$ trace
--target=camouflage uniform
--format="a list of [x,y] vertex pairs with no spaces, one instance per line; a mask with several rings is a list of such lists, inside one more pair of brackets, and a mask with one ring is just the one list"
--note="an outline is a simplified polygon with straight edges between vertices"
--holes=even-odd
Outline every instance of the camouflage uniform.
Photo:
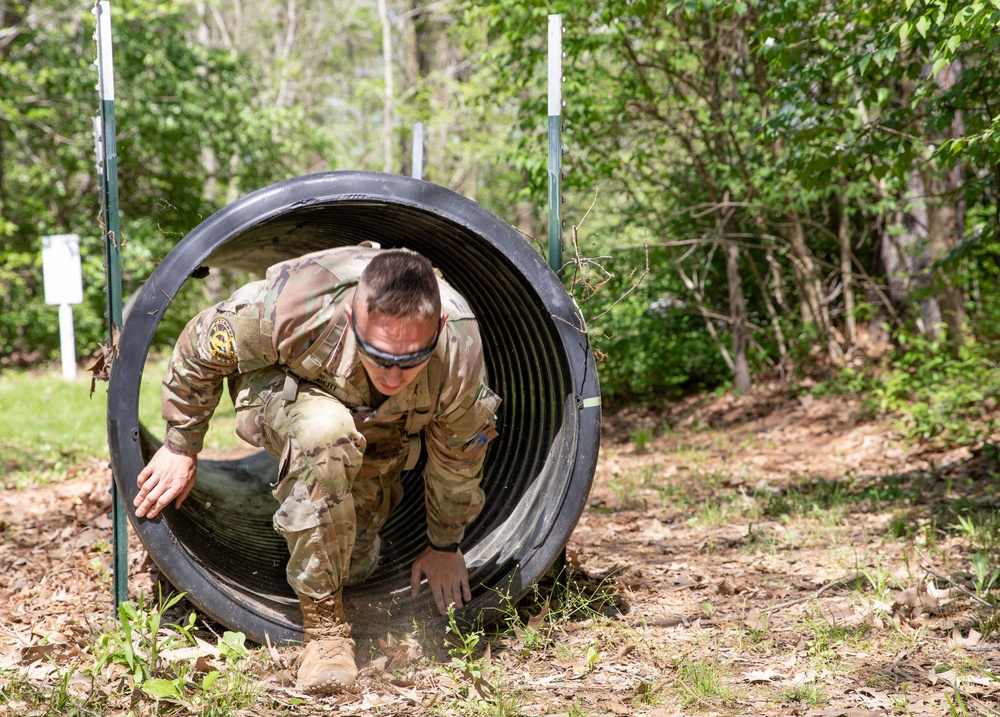
[[359,276],[377,249],[349,246],[308,255],[272,266],[263,280],[246,285],[228,299],[195,316],[180,335],[163,382],[162,407],[167,426],[165,444],[173,453],[198,454],[226,377],[237,412],[236,431],[245,440],[270,452],[279,462],[279,475],[273,493],[280,504],[272,523],[286,537],[291,555],[286,576],[296,593],[321,600],[351,578],[363,577],[377,561],[377,535],[401,497],[400,471],[414,466],[420,454],[422,431],[428,456],[424,473],[429,542],[442,546],[460,542],[467,525],[481,512],[484,496],[480,486],[486,444],[495,436],[495,412],[501,400],[487,386],[478,325],[466,301],[440,278],[442,312],[449,314],[435,353],[412,383],[388,399],[375,394],[359,359],[344,308],[352,300]]

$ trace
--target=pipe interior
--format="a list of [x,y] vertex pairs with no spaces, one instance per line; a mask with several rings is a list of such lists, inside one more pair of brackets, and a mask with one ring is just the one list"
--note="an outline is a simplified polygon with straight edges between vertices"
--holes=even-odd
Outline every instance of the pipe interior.
[[[569,492],[580,488],[570,484],[577,455],[578,408],[568,357],[550,310],[528,278],[510,262],[503,249],[483,240],[475,231],[422,207],[359,199],[294,206],[238,231],[210,253],[201,265],[242,269],[261,275],[273,263],[321,249],[375,240],[385,248],[405,246],[424,253],[471,305],[479,320],[491,386],[503,399],[497,422],[498,436],[488,449],[483,485],[487,505],[462,541],[475,596],[525,590],[516,574],[545,541]],[[283,538],[272,530],[271,517],[276,506],[269,489],[278,472],[273,460],[264,452],[234,462],[201,460],[195,490],[179,511],[166,510],[163,517],[176,544],[167,549],[183,550],[232,600],[295,633],[301,623],[296,601],[283,575],[287,552]],[[410,565],[426,545],[422,477],[423,458],[416,469],[403,474],[405,497],[383,531],[383,561],[366,583],[346,589],[345,600],[356,630],[384,633],[386,620],[406,614]],[[140,425],[140,442],[144,462],[159,443]],[[190,267],[183,281],[192,281],[197,264]]]

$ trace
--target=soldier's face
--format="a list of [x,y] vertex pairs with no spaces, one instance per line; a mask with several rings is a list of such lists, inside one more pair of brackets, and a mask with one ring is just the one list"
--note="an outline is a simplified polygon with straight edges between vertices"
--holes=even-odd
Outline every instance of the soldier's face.
[[[435,342],[442,322],[432,317],[422,321],[389,316],[379,313],[369,315],[362,301],[358,307],[347,306],[346,310],[359,340],[383,354],[398,356],[410,355],[424,351]],[[430,353],[419,364],[405,367],[394,365],[387,367],[376,361],[359,348],[359,356],[369,378],[379,392],[386,396],[391,396],[403,390],[419,375],[431,357]]]

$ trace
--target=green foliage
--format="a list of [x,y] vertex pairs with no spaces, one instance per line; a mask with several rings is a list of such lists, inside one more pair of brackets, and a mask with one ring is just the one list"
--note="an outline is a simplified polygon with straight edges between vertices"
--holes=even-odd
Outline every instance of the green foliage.
[[[180,238],[222,205],[225,195],[243,193],[288,175],[293,145],[308,145],[295,110],[272,110],[257,106],[254,79],[260,72],[241,57],[190,42],[196,18],[185,2],[151,3],[144,0],[113,6],[113,23],[122,275],[125,295],[134,290]],[[80,234],[85,288],[84,303],[74,309],[76,336],[84,356],[106,339],[103,247],[100,236],[92,119],[98,110],[93,14],[76,3],[60,0],[40,6],[28,6],[7,30],[16,36],[0,69],[0,228],[0,357],[15,355],[17,362],[51,358],[59,344],[56,309],[43,304],[40,264],[41,236],[58,233]],[[181,298],[178,314],[206,302],[203,296]]]
[[898,427],[902,438],[945,447],[981,445],[996,430],[996,420],[988,417],[1000,398],[1000,374],[990,346],[978,344],[964,345],[956,358],[940,341],[926,339],[918,334],[900,333],[896,336],[900,347],[890,355],[883,365],[844,370],[839,378],[833,382],[835,390],[858,396],[870,412],[899,415]]
[[[591,338],[600,358],[599,367],[604,395],[626,398],[673,397],[689,391],[715,387],[724,380],[726,368],[701,320],[685,297],[683,288],[675,277],[653,272],[643,277],[644,258],[641,243],[634,249],[617,251],[602,263],[606,274],[584,273],[572,285],[589,323]],[[652,249],[649,260],[652,267],[669,261],[669,254],[662,250]],[[590,242],[595,253],[611,250],[610,241],[599,237]],[[607,311],[621,297],[620,303]]]
[[[472,7],[469,14],[485,24],[490,45],[485,58],[499,67],[488,95],[517,109],[506,157],[526,174],[526,191],[538,206],[544,202],[547,177],[544,128],[545,64],[544,24],[548,13],[561,13],[564,27],[563,137],[566,144],[563,216],[583,216],[598,188],[596,235],[615,237],[591,243],[615,280],[593,296],[578,291],[591,322],[605,396],[649,396],[728,384],[732,300],[744,301],[750,333],[747,350],[754,372],[787,375],[810,369],[823,343],[844,343],[842,323],[851,305],[817,297],[844,297],[838,272],[820,274],[844,261],[837,233],[845,227],[856,291],[876,296],[897,330],[917,313],[917,305],[954,286],[976,301],[966,306],[974,326],[996,325],[985,294],[996,284],[979,278],[993,269],[984,252],[957,254],[968,243],[995,246],[997,178],[989,151],[997,125],[989,99],[1000,85],[995,10],[983,2],[937,3],[882,4],[794,0],[772,3],[669,2],[542,3],[535,0],[506,0]],[[892,280],[912,288],[886,296],[877,276],[865,275],[886,258],[887,248],[922,210],[956,210],[965,220],[965,233],[930,239],[929,268],[919,268],[927,238],[917,239]],[[622,301],[632,269],[642,268],[636,235],[650,236],[650,272],[639,288]],[[741,298],[734,293],[721,246],[738,241]],[[944,171],[959,166],[968,180],[955,190],[938,188]],[[904,197],[918,173],[931,188],[915,197]]]
[[[777,2],[510,0],[408,10],[393,21],[395,89],[388,104],[378,18],[371,5],[299,6],[300,22],[283,24],[281,8],[250,22],[226,2],[211,9],[220,21],[207,24],[186,0],[162,3],[141,0],[114,7],[119,169],[125,294],[135,289],[176,242],[220,205],[276,179],[337,165],[404,171],[414,121],[427,125],[428,178],[474,197],[544,243],[539,219],[547,200],[546,23],[550,12],[563,17],[563,185],[567,281],[589,320],[605,397],[642,400],[731,385],[743,353],[755,375],[793,379],[850,347],[847,317],[903,331],[920,312],[921,302],[965,299],[967,335],[990,341],[1000,332],[996,153],[1000,120],[992,99],[1000,90],[997,8],[981,0],[873,3],[856,0],[781,0]],[[96,109],[92,15],[66,0],[44,5],[15,3],[4,17],[0,96],[0,357],[33,360],[51,357],[57,347],[56,310],[40,303],[39,238],[51,232],[82,235],[87,300],[75,312],[82,354],[104,341],[103,253],[99,239],[91,119]],[[210,299],[199,282],[190,282],[161,326],[157,344],[165,345],[188,317]],[[388,116],[396,119],[385,142],[372,129]],[[893,242],[903,245],[897,267],[891,260]],[[948,229],[931,238],[930,225]]]
[[726,667],[718,661],[694,660],[678,661],[675,682],[675,687],[687,703],[693,705],[706,706],[734,700],[736,696],[727,683],[728,676]]
[[646,452],[647,447],[654,437],[653,429],[649,426],[642,426],[633,431],[629,437],[635,447],[636,452],[641,453]]
[[166,659],[165,653],[179,648],[198,645],[194,632],[197,617],[192,611],[185,624],[163,624],[163,615],[183,598],[183,594],[174,596],[165,602],[161,599],[158,607],[146,606],[141,597],[138,604],[128,601],[118,605],[118,626],[98,637],[95,646],[95,660],[88,673],[98,675],[106,665],[113,664],[124,667],[132,687],[151,697],[206,715],[227,715],[233,708],[254,703],[256,688],[249,687],[239,676],[239,669],[250,654],[245,644],[247,638],[242,633],[226,631],[219,640],[217,650],[224,663],[219,668],[201,672],[196,668],[195,657],[184,659]]
[[483,674],[483,667],[476,655],[477,647],[482,637],[482,632],[474,630],[464,630],[457,624],[453,606],[449,604],[448,615],[448,623],[446,632],[454,637],[449,646],[449,653],[452,665],[457,674],[475,681],[482,680]]
[[468,685],[464,691],[467,701],[463,714],[479,714],[491,717],[519,717],[524,714],[520,708],[523,701],[521,694],[517,690],[512,691],[505,683],[502,672],[492,668],[477,646],[484,636],[481,630],[461,627],[456,620],[453,606],[449,605],[446,632],[451,636],[447,644],[451,662],[449,670],[453,678]]

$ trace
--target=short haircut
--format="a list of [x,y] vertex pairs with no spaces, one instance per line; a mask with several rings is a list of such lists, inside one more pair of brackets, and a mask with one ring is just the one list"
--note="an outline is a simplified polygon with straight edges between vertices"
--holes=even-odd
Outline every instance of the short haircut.
[[369,314],[379,313],[387,316],[419,319],[438,318],[441,312],[440,292],[432,264],[427,258],[413,251],[404,249],[382,250],[372,258],[361,274],[359,285],[359,293],[366,302],[366,307]]

